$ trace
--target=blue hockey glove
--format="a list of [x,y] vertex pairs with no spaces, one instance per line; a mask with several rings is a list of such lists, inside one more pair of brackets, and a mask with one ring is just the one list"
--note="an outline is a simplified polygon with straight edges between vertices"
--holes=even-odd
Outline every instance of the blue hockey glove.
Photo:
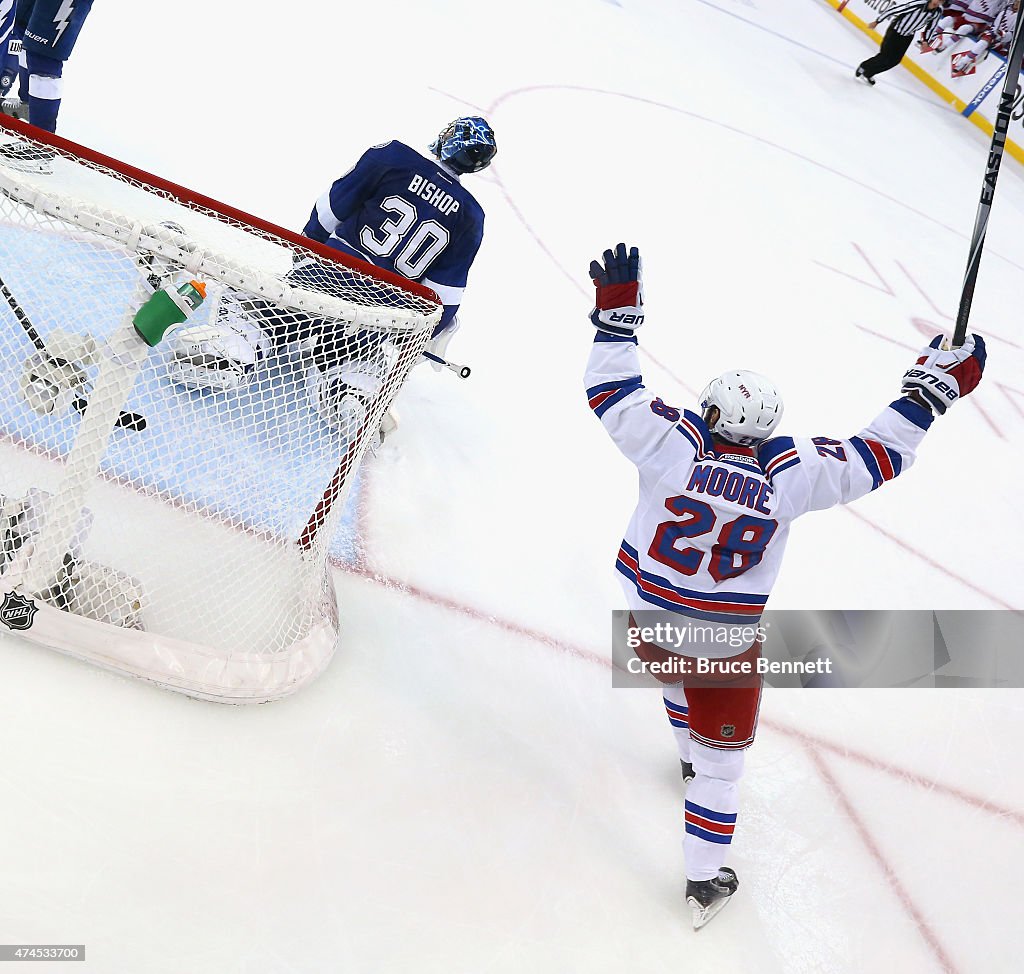
[[590,275],[596,287],[596,303],[589,320],[600,330],[618,336],[632,336],[634,332],[644,321],[643,305],[642,262],[637,247],[631,247],[628,254],[625,243],[619,243],[614,250],[606,250],[603,255],[603,264],[596,260],[591,262]]

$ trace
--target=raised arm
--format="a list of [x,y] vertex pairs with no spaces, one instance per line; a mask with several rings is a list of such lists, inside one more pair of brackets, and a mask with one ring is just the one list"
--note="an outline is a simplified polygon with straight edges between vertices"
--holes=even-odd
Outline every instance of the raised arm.
[[913,464],[918,448],[936,413],[941,415],[962,396],[969,394],[979,384],[987,357],[983,338],[972,334],[961,348],[950,350],[942,348],[943,336],[939,336],[923,351],[914,366],[903,375],[903,396],[890,404],[858,435],[842,439],[821,436],[804,439],[777,437],[762,443],[758,450],[759,459],[775,492],[775,510],[790,517],[850,502],[896,478]]
[[625,244],[619,244],[614,251],[604,251],[603,262],[591,262],[590,273],[596,287],[596,301],[590,319],[597,331],[586,369],[585,384],[589,405],[623,454],[642,470],[657,464],[666,466],[710,449],[710,436],[704,423],[696,414],[667,405],[643,386],[634,331],[644,322],[641,260],[637,248],[632,248],[627,255]]

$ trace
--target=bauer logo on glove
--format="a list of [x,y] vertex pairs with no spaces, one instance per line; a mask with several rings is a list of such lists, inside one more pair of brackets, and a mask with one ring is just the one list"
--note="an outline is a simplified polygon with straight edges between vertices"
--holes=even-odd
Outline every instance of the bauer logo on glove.
[[960,348],[949,348],[945,337],[939,334],[922,352],[915,365],[904,374],[902,388],[905,394],[918,397],[941,415],[961,397],[967,395],[976,388],[982,377],[987,355],[984,339],[977,335],[969,335]]
[[590,275],[596,287],[596,305],[590,316],[591,321],[596,328],[607,333],[622,337],[630,337],[644,321],[642,274],[642,263],[637,247],[630,248],[628,254],[625,243],[619,243],[614,250],[606,250],[603,255],[603,263],[595,260],[590,264]]

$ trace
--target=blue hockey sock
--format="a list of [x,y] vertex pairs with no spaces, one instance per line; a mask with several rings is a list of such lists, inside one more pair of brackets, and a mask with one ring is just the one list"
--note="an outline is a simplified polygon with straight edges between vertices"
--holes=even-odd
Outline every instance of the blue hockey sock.
[[34,74],[30,77],[29,88],[29,116],[31,124],[50,132],[55,132],[57,117],[59,112],[63,78]]
[[55,132],[63,88],[62,68],[63,62],[29,53],[27,60],[29,72],[28,89],[29,119],[31,124],[50,132]]

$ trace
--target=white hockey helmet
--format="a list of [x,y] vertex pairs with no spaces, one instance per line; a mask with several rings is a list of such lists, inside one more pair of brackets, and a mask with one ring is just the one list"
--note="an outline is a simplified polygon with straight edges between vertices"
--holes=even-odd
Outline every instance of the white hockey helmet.
[[784,407],[781,397],[771,380],[760,374],[745,369],[724,373],[710,382],[701,395],[700,406],[705,419],[710,408],[716,407],[719,415],[710,429],[713,434],[729,442],[744,446],[751,446],[770,437],[782,417]]

